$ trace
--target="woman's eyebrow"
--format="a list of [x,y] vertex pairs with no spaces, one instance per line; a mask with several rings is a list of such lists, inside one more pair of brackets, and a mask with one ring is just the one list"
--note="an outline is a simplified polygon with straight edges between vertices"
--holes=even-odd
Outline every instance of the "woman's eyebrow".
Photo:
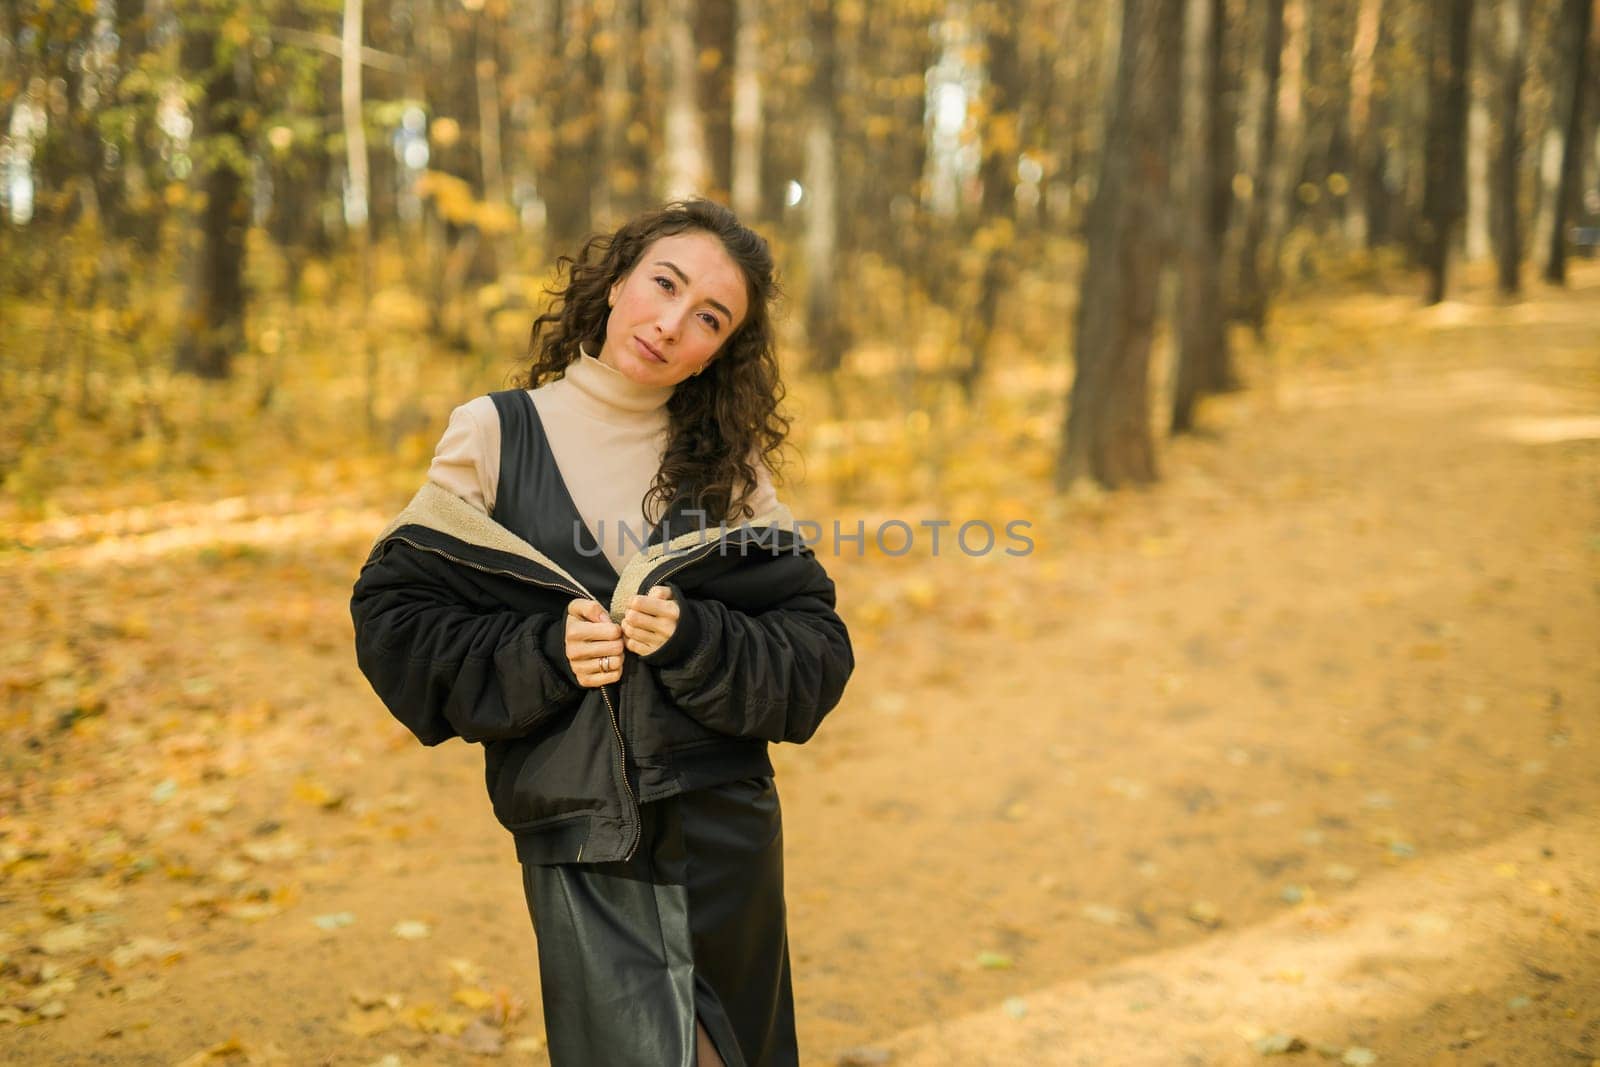
[[[681,281],[686,286],[692,283],[687,275],[675,264],[670,261],[656,261],[657,265],[663,266],[671,270]],[[731,311],[721,303],[711,298],[706,298],[706,302],[719,311],[731,322],[733,317]]]

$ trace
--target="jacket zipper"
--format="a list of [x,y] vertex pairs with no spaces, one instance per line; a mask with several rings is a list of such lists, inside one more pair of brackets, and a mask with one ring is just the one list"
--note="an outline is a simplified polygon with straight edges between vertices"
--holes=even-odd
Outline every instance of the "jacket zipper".
[[[630,803],[630,811],[636,811],[639,805],[627,777],[626,768],[625,742],[620,728],[618,716],[604,685],[599,687],[607,705],[612,727],[618,743],[619,769],[622,782]],[[641,835],[640,819],[636,817],[627,854],[623,857],[624,862],[632,859],[637,849]],[[578,856],[581,858],[581,848]]]
[[[626,749],[617,711],[606,686],[602,684],[599,688],[608,710],[608,714],[618,745],[619,774],[629,803],[628,812],[633,814],[634,826],[632,830],[630,845],[624,860],[631,860],[637,849],[641,833],[638,801],[628,781],[626,769]],[[586,590],[575,590],[564,584],[544,581],[501,568],[492,568],[459,557],[442,549],[422,544],[402,536],[392,536],[392,540],[400,541],[416,549],[436,554],[461,565],[486,573],[506,576],[528,583],[588,597]],[[580,846],[579,859],[582,851]]]
[[726,538],[720,538],[716,541],[711,542],[704,546],[696,546],[705,548],[706,550],[696,555],[688,556],[675,566],[657,576],[649,585],[653,587],[666,581],[685,567],[712,554],[711,550],[726,543]]

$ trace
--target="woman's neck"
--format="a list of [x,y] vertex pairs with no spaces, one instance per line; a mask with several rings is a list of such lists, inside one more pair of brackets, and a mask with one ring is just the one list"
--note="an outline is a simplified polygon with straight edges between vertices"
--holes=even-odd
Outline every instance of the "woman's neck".
[[650,385],[637,382],[585,351],[566,367],[564,377],[585,407],[601,415],[608,413],[638,416],[663,413],[675,387]]

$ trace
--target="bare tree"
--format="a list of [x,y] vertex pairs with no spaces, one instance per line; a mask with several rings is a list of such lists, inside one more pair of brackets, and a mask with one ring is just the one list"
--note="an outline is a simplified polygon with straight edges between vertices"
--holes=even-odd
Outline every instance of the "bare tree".
[[704,121],[698,100],[697,56],[694,37],[694,0],[672,0],[666,7],[665,37],[667,46],[669,79],[667,91],[663,169],[665,173],[664,196],[677,197],[706,193],[710,177]]
[[1577,197],[1588,147],[1583,136],[1585,98],[1588,92],[1588,53],[1593,11],[1593,0],[1564,0],[1556,26],[1557,41],[1561,56],[1558,78],[1553,86],[1563,122],[1562,162],[1552,208],[1549,251],[1544,273],[1545,280],[1554,284],[1566,284],[1566,220]]
[[189,267],[186,307],[176,345],[175,368],[202,378],[225,379],[231,375],[233,357],[245,348],[244,266],[249,207],[241,168],[245,162],[241,144],[242,93],[236,65],[242,60],[236,49],[221,47],[216,19],[193,14],[187,24],[181,50],[183,69],[202,86],[194,109],[195,172],[204,203]]
[[602,156],[601,124],[605,113],[594,105],[604,88],[604,58],[595,51],[598,40],[595,6],[588,0],[553,0],[551,14],[553,21],[545,79],[545,114],[550,136],[543,154],[542,194],[547,206],[546,231],[550,248],[569,248],[593,228],[598,177],[595,164]]
[[840,320],[837,294],[839,290],[837,144],[839,122],[835,46],[835,13],[833,0],[812,0],[809,11],[812,65],[811,90],[806,109],[804,195],[805,199],[806,333],[811,349],[812,368],[825,373],[835,371],[842,362],[847,335]]
[[1158,477],[1148,398],[1148,365],[1155,327],[1169,181],[1171,131],[1177,106],[1184,0],[1124,0],[1118,67],[1094,203],[1088,214],[1088,255],[1082,279],[1075,333],[1076,370],[1063,429],[1063,447],[1054,478],[1059,490],[1088,475],[1108,487],[1152,482]]
[[974,308],[962,318],[961,348],[968,356],[957,374],[965,395],[971,397],[983,372],[1000,296],[1013,283],[1015,254],[1015,197],[1018,156],[1022,141],[1022,72],[1018,54],[1017,31],[1022,12],[1018,0],[994,0],[983,7],[988,95],[980,176],[982,197],[978,221],[987,252]]
[[1359,0],[1356,30],[1351,53],[1348,129],[1352,144],[1351,190],[1347,199],[1346,235],[1352,246],[1361,247],[1367,244],[1373,231],[1370,216],[1372,186],[1380,179],[1376,172],[1376,155],[1377,130],[1373,117],[1375,58],[1381,31],[1382,0]]
[[698,74],[697,99],[703,130],[706,157],[704,194],[723,202],[728,201],[732,184],[734,69],[737,46],[738,14],[735,0],[695,0],[694,29],[695,62]]
[[1471,33],[1473,57],[1469,64],[1474,73],[1466,78],[1467,112],[1465,157],[1466,161],[1464,193],[1465,221],[1464,249],[1467,262],[1486,258],[1491,252],[1491,196],[1490,192],[1491,124],[1490,104],[1493,93],[1487,60],[1494,46],[1495,36],[1487,32],[1494,14],[1492,1],[1475,5],[1472,16],[1474,23]]
[[1238,280],[1236,288],[1236,313],[1259,332],[1264,330],[1271,268],[1265,261],[1264,249],[1272,246],[1269,235],[1271,201],[1283,193],[1274,183],[1278,169],[1273,165],[1278,152],[1279,100],[1284,48],[1285,0],[1263,0],[1262,55],[1261,87],[1255,101],[1257,110],[1252,141],[1254,148],[1249,187],[1250,192],[1238,255]]
[[1171,427],[1175,433],[1192,429],[1194,405],[1202,394],[1237,387],[1226,335],[1226,308],[1219,262],[1231,212],[1234,131],[1225,75],[1227,48],[1227,6],[1225,0],[1190,0],[1186,46],[1188,81],[1185,90],[1184,184],[1186,191],[1181,221],[1180,269]]
[[761,213],[762,197],[762,170],[763,104],[760,54],[762,29],[760,0],[737,0],[737,25],[733,76],[731,172],[731,207],[748,221],[754,221]]
[[1498,286],[1503,293],[1510,295],[1519,292],[1523,231],[1520,218],[1518,189],[1523,128],[1521,101],[1525,62],[1525,28],[1528,12],[1528,0],[1499,0],[1498,54],[1499,68],[1499,115],[1500,139],[1494,163],[1492,197],[1491,230],[1496,252]]
[[1442,0],[1433,7],[1429,35],[1428,118],[1421,246],[1429,280],[1425,303],[1434,304],[1444,300],[1453,236],[1464,214],[1466,101],[1473,0]]

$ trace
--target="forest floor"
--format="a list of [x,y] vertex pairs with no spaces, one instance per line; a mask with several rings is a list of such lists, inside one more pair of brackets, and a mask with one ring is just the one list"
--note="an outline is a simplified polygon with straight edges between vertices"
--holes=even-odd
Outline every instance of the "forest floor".
[[[1051,500],[1042,483],[1010,490],[1033,500],[1030,555],[827,556],[859,662],[845,699],[808,745],[774,749],[784,806],[791,949],[805,1063],[1227,1065],[1263,1060],[1359,1064],[1596,1065],[1600,1052],[1600,265],[1580,263],[1572,286],[1504,305],[1471,279],[1455,301],[1424,310],[1413,286],[1384,295],[1329,292],[1284,305],[1267,348],[1242,354],[1249,389],[1206,404],[1201,435],[1163,444],[1163,481],[1152,490]],[[333,481],[314,490],[123,508],[106,492],[97,511],[0,523],[0,1062],[23,1064],[453,1064],[544,1061],[534,942],[509,837],[492,820],[473,746],[420,747],[384,712],[355,667],[346,601],[371,538],[404,495]],[[1038,388],[1022,371],[998,365],[997,397]],[[824,509],[797,486],[796,514],[856,517]]]

